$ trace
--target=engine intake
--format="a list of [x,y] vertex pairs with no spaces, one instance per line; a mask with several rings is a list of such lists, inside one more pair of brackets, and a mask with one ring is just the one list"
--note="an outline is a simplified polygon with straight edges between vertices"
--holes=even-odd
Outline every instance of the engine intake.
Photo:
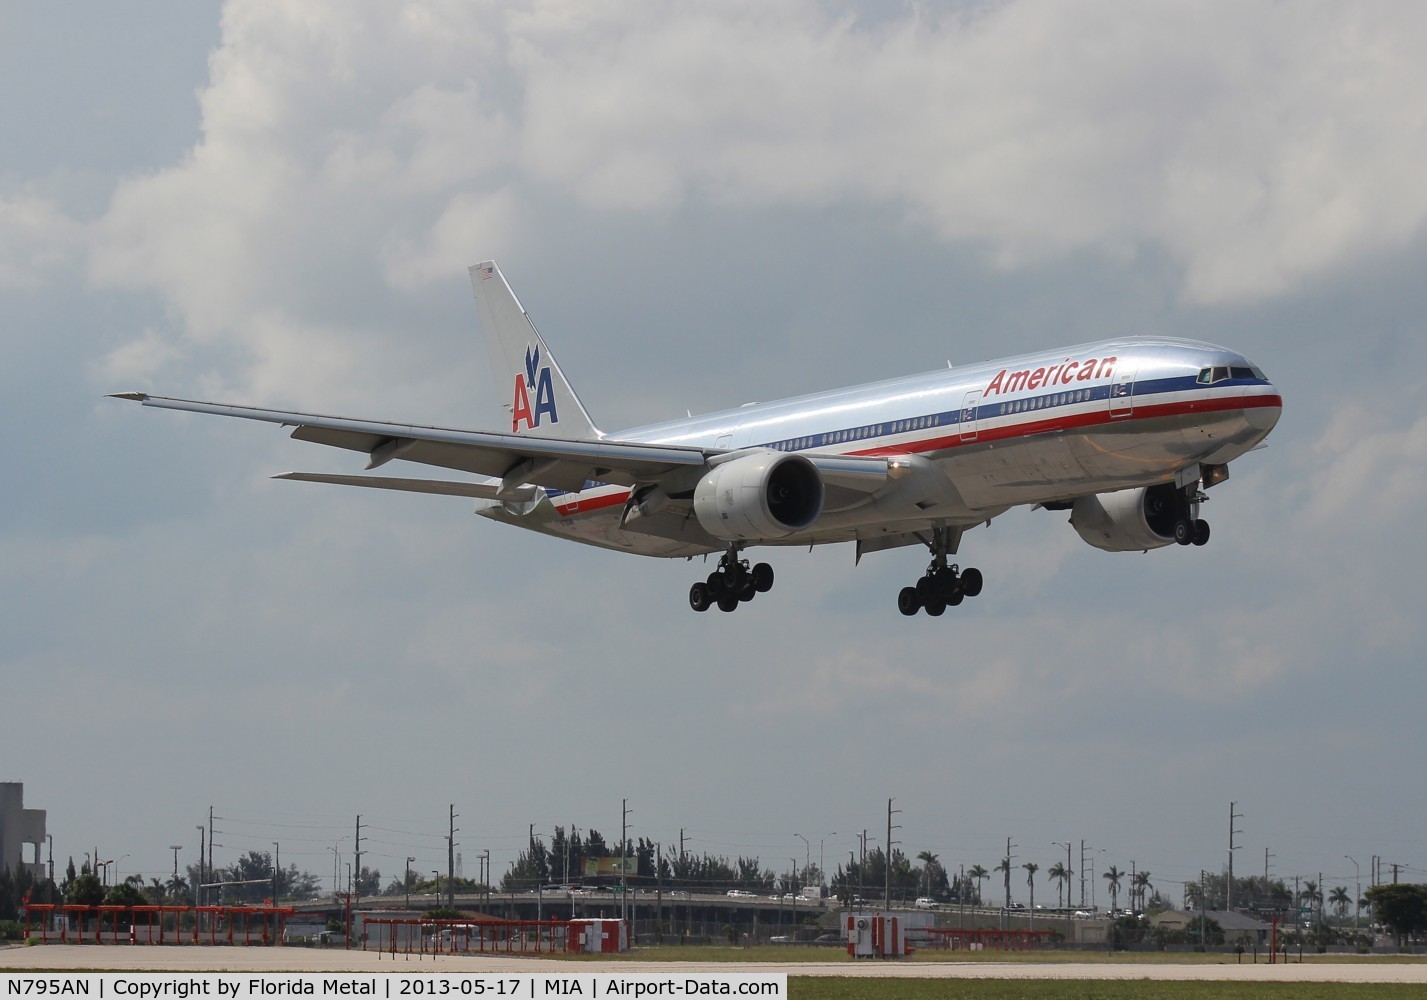
[[1177,493],[1173,482],[1078,498],[1072,506],[1070,522],[1083,540],[1094,547],[1107,551],[1142,551],[1174,543],[1174,527],[1179,506]]
[[716,466],[700,480],[694,491],[694,510],[701,527],[720,539],[743,541],[780,538],[808,528],[821,514],[824,494],[822,481],[816,467],[805,457],[769,452],[744,456]]

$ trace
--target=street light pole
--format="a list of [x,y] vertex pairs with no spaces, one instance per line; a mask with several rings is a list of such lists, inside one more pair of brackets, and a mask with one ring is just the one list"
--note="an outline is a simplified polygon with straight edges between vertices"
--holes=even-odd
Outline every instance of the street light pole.
[[340,894],[340,866],[342,863],[341,854],[336,845],[326,848],[334,853],[333,892],[333,899],[336,900]]
[[1355,929],[1359,928],[1360,922],[1361,878],[1359,863],[1352,856],[1344,855],[1346,859],[1352,861],[1355,867],[1355,880],[1356,884],[1355,907]]
[[1070,842],[1052,842],[1054,846],[1065,847],[1067,852],[1067,860],[1064,881],[1066,889],[1066,904],[1067,942],[1071,941],[1073,936],[1072,930],[1070,898],[1070,877],[1073,873],[1071,866],[1072,859]]
[[410,894],[411,862],[417,860],[413,857],[409,856],[405,858],[406,865],[405,870],[404,886],[405,892],[405,901],[404,906],[408,911],[410,908]]
[[202,905],[201,887],[207,882],[205,866],[205,838],[206,828],[201,824],[196,827],[200,834],[200,854],[198,870],[198,880],[199,884],[194,886],[194,899],[195,905]]

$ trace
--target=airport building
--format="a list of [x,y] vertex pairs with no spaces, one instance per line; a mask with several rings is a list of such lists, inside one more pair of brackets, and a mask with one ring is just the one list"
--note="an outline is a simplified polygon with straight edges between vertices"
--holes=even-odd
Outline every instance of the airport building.
[[19,782],[0,782],[0,867],[15,873],[26,867],[37,880],[47,877],[46,867],[41,861],[41,845],[46,841],[46,811],[23,808],[23,784]]

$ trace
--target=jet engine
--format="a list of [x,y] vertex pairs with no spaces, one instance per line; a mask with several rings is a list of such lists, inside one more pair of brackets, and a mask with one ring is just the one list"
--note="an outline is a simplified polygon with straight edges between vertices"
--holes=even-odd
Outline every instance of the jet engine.
[[751,541],[783,537],[809,527],[821,514],[824,494],[822,481],[816,467],[804,457],[773,452],[764,452],[745,456],[717,465],[700,480],[694,491],[694,512],[701,526],[717,538],[733,541]]
[[1175,524],[1180,515],[1180,500],[1173,482],[1158,485],[1080,497],[1072,504],[1070,522],[1083,540],[1094,547],[1107,551],[1141,551],[1168,545],[1175,541]]

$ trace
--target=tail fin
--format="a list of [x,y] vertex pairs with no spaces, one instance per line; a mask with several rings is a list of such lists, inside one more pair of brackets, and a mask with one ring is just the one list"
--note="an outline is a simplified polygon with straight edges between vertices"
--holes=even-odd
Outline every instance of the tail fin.
[[547,437],[594,438],[602,436],[493,260],[486,261],[468,268],[499,392],[508,394],[505,405],[512,415],[511,432]]

